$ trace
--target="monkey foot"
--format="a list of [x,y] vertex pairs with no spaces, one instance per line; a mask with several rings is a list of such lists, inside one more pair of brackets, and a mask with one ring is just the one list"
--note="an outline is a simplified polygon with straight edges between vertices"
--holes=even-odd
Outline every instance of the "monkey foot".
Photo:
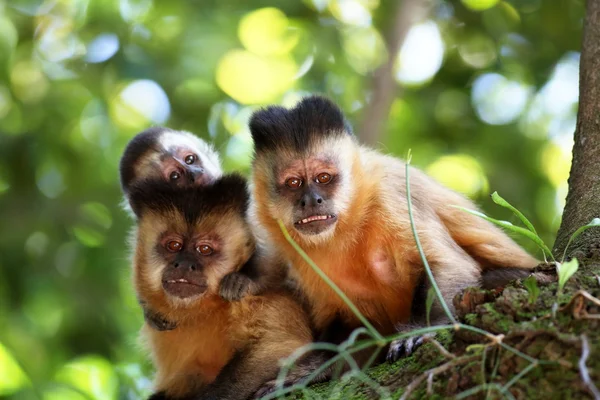
[[407,357],[413,354],[414,351],[423,344],[426,337],[426,334],[421,336],[415,336],[404,339],[400,339],[393,341],[390,345],[387,356],[387,360],[390,364],[404,357]]

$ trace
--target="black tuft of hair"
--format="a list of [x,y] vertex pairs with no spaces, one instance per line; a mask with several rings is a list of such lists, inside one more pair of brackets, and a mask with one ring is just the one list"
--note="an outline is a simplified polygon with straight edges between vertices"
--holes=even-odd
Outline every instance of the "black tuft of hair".
[[135,177],[135,172],[134,167],[140,159],[145,154],[150,150],[159,150],[157,147],[159,137],[165,132],[170,131],[170,129],[168,128],[158,126],[156,127],[152,127],[141,132],[132,138],[126,147],[121,158],[119,167],[120,171],[120,177],[122,189],[125,194],[129,193],[130,186]]
[[255,147],[256,152],[280,149],[290,149],[300,152],[304,151],[317,141],[326,137],[347,135],[352,133],[340,108],[333,101],[321,96],[311,96],[303,99],[293,108],[289,110],[279,106],[271,106],[255,112],[252,116],[249,124]]
[[204,216],[219,212],[233,211],[244,217],[249,203],[249,194],[246,179],[238,174],[228,174],[220,178],[210,185],[201,187],[175,187],[162,180],[147,180],[136,182],[131,186],[129,194],[130,203],[135,214],[140,219],[148,209],[159,213],[174,211],[181,213],[189,224],[194,224]]

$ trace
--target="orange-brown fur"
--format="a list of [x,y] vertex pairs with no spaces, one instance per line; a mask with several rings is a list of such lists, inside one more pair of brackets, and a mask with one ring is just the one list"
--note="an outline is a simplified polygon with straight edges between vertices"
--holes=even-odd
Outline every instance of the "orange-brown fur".
[[[289,261],[312,306],[314,322],[318,330],[325,328],[338,312],[353,327],[360,323],[342,301],[313,271],[283,237],[276,219],[281,218],[293,238],[328,276],[342,289],[368,319],[372,321],[382,334],[393,334],[395,325],[408,322],[415,290],[423,271],[423,267],[410,226],[407,208],[405,182],[405,164],[399,160],[360,146],[349,135],[319,142],[304,153],[296,154],[291,150],[257,154],[253,172],[253,216],[267,233],[281,257]],[[411,168],[411,189],[415,223],[426,255],[446,300],[451,304],[451,298],[462,288],[480,283],[481,269],[490,266],[532,268],[538,263],[501,231],[488,222],[452,207],[452,204],[477,209],[470,201],[434,181],[419,170]],[[339,156],[338,174],[350,174],[352,191],[346,190],[342,195],[347,195],[349,203],[347,209],[340,213],[333,233],[322,239],[313,239],[298,232],[287,215],[292,206],[272,192],[273,179],[285,181],[285,177],[276,176],[274,170],[296,169],[296,174],[313,175],[311,160]],[[307,166],[298,169],[297,164]]]
[[260,373],[261,382],[250,382],[255,391],[263,383],[276,377],[279,359],[289,356],[294,350],[312,341],[308,318],[300,304],[288,293],[281,290],[271,290],[259,296],[248,295],[238,302],[227,302],[218,295],[218,285],[223,276],[238,269],[250,256],[254,249],[254,242],[245,221],[239,215],[231,214],[207,216],[196,228],[200,232],[211,229],[217,236],[226,238],[223,247],[228,253],[220,266],[211,266],[207,273],[208,291],[199,298],[190,301],[174,300],[161,288],[160,275],[164,263],[152,252],[162,231],[185,231],[185,220],[176,212],[158,214],[147,211],[139,221],[136,250],[134,256],[134,283],[138,296],[145,306],[169,320],[178,322],[175,330],[158,331],[145,324],[142,330],[142,334],[151,351],[156,368],[155,389],[171,397],[177,397],[197,393],[211,383],[230,361],[236,352],[252,348],[247,373],[239,379],[250,379],[250,373]]

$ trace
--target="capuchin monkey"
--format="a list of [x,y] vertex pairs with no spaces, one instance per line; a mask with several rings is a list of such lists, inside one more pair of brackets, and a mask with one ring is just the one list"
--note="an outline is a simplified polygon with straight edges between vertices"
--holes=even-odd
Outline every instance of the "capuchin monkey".
[[[343,114],[335,104],[323,97],[307,97],[291,110],[274,106],[254,112],[249,123],[254,142],[252,218],[269,236],[262,241],[271,244],[292,267],[292,271],[311,306],[313,323],[318,333],[332,331],[331,326],[345,326],[350,330],[362,325],[349,308],[311,268],[284,238],[277,221],[281,220],[292,237],[310,257],[345,293],[369,321],[385,336],[425,322],[424,306],[428,283],[411,229],[407,207],[404,162],[360,145],[347,128]],[[445,301],[453,312],[452,299],[463,288],[480,285],[488,270],[497,278],[499,269],[524,270],[528,273],[539,263],[515,243],[502,231],[487,221],[457,209],[453,205],[477,209],[471,201],[440,184],[419,170],[411,167],[410,174],[413,215],[423,249]],[[410,353],[422,338],[392,342],[387,357],[392,361]],[[446,318],[441,307],[436,301],[430,315],[432,323],[440,323]]]
[[132,185],[139,181],[148,179],[163,180],[177,187],[204,186],[212,182],[223,174],[220,163],[219,156],[212,146],[189,132],[172,130],[164,127],[152,127],[136,135],[128,144],[121,159],[120,166],[121,185],[126,198]]
[[[175,188],[165,181],[148,181],[135,183],[130,188],[129,197],[138,222],[133,267],[136,292],[156,321],[162,321],[161,330],[146,323],[141,332],[150,348],[157,371],[154,384],[156,391],[149,399],[194,400],[198,399],[243,400],[254,394],[265,382],[276,378],[280,360],[313,340],[308,315],[299,301],[288,291],[282,288],[268,290],[260,296],[246,296],[236,302],[227,302],[218,294],[221,280],[255,258],[255,242],[245,216],[249,198],[246,181],[238,175],[227,175],[205,187]],[[302,367],[291,372],[298,379],[316,368],[313,360],[310,368]]]
[[[211,145],[189,132],[172,130],[165,127],[152,127],[136,135],[129,143],[124,151],[120,163],[120,174],[122,189],[127,202],[127,206],[131,207],[130,192],[132,186],[145,181],[162,181],[173,187],[202,187],[210,184],[223,175],[218,154]],[[228,275],[221,283],[221,295],[228,301],[238,300],[248,293],[257,294],[275,280],[279,279],[284,272],[283,266],[278,268],[278,272],[266,274],[260,270],[262,263],[251,263],[246,264],[242,270]],[[152,315],[146,312],[145,316],[149,323],[160,326],[161,322],[157,320],[153,320]]]

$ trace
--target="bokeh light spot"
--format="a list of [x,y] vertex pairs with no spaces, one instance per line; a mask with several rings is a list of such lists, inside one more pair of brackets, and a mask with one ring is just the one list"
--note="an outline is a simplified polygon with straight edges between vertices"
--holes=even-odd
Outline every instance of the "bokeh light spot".
[[456,154],[454,155],[444,156],[435,161],[426,168],[428,174],[443,184],[472,198],[474,198],[488,191],[488,181],[482,167],[477,160],[468,155],[462,154]]
[[117,398],[118,386],[118,380],[115,372],[110,362],[100,356],[90,355],[78,358],[64,365],[58,372],[56,376],[56,380],[78,389],[92,398],[99,400],[111,400]]
[[549,142],[545,146],[541,154],[540,163],[541,168],[544,172],[554,187],[558,187],[562,185],[566,185],[569,176],[571,164],[572,156],[570,149],[556,145],[555,143]]
[[395,74],[397,80],[406,85],[420,85],[430,80],[438,71],[442,64],[444,53],[444,44],[438,27],[436,23],[432,21],[429,21],[412,27],[409,32],[399,54]]
[[374,70],[386,60],[387,56],[387,50],[383,39],[377,30],[371,27],[363,28],[351,28],[343,31],[342,38],[344,50],[349,63],[358,73],[365,74]]
[[367,2],[359,0],[332,0],[329,6],[330,11],[335,18],[344,23],[350,25],[367,27],[371,25],[372,19]]
[[521,83],[509,80],[505,77],[496,73],[488,73],[480,76],[474,81],[472,89],[472,101],[479,118],[485,122],[492,125],[499,125],[511,123],[517,119],[526,105],[531,93],[531,88]]
[[7,396],[18,391],[23,388],[29,385],[29,381],[17,362],[8,350],[1,342],[0,344],[0,396]]
[[285,14],[280,9],[268,7],[256,10],[245,15],[240,21],[238,29],[238,35],[240,40],[246,49],[258,55],[282,55],[290,52],[298,42],[299,38],[298,30],[290,26],[289,22]]
[[111,116],[116,123],[124,128],[135,129],[140,129],[150,123],[158,124],[162,124],[166,122],[170,115],[170,105],[168,97],[162,88],[155,82],[151,80],[137,80],[126,86],[117,96],[111,104]]
[[50,164],[40,167],[36,172],[36,183],[39,190],[47,197],[52,199],[58,197],[66,188],[64,181],[63,175],[57,166]]
[[45,254],[48,245],[49,239],[47,235],[42,232],[38,231],[31,234],[27,239],[25,243],[25,249],[26,253],[32,257],[38,258]]
[[275,101],[280,95],[293,86],[297,68],[293,59],[289,56],[273,57],[263,57],[244,50],[231,50],[222,57],[217,67],[216,76],[217,83],[224,92],[239,102],[245,104],[262,104]]
[[461,0],[464,5],[472,10],[477,11],[482,11],[490,8],[494,6],[498,3],[499,0]]
[[475,68],[484,68],[492,64],[496,59],[496,47],[493,41],[490,37],[480,34],[474,34],[467,37],[464,41],[459,44],[458,49],[460,56],[466,64]]
[[86,61],[93,63],[98,63],[103,62],[111,58],[119,49],[119,40],[116,34],[110,33],[102,33],[92,40],[87,47],[87,52],[85,58]]
[[437,100],[434,112],[436,118],[439,122],[450,126],[454,124],[458,124],[460,120],[467,116],[470,112],[469,96],[461,91],[457,90],[446,90],[440,94]]
[[21,61],[14,66],[11,72],[11,81],[14,92],[17,97],[25,103],[35,103],[39,101],[44,97],[48,90],[49,86],[47,79],[38,65],[30,61]]

